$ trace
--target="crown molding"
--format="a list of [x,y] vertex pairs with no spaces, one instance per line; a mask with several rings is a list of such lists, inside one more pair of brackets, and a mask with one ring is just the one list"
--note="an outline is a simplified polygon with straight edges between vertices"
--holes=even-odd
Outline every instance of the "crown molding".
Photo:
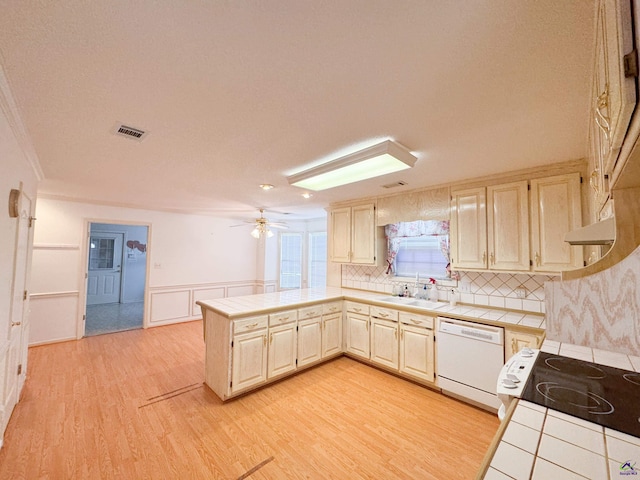
[[44,180],[45,176],[29,135],[23,123],[16,103],[11,90],[8,79],[5,74],[2,64],[0,62],[0,109],[4,114],[11,129],[27,161],[31,167],[38,181]]

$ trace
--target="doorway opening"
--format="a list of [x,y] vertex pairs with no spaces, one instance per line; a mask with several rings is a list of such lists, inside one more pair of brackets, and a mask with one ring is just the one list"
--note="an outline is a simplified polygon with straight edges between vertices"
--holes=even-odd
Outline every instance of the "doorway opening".
[[87,268],[86,306],[84,336],[90,336],[141,328],[143,327],[145,290],[147,266],[147,248],[148,226],[98,223],[90,223]]

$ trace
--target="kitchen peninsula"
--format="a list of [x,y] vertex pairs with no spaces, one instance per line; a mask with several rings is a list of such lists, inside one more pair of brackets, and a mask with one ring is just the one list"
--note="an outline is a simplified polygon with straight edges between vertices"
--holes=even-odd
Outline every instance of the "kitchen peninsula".
[[[507,340],[507,358],[511,353],[511,349],[524,346],[539,347],[544,336],[544,317],[539,314],[461,304],[453,306],[445,302],[432,302],[411,298],[395,297],[384,293],[332,287],[325,287],[236,297],[196,302],[203,310],[204,337],[206,345],[205,382],[223,400],[245,393],[308,367],[344,354],[387,371],[410,379],[437,390],[434,367],[434,334],[436,326],[436,315],[445,315],[450,318],[505,328]],[[395,363],[388,361],[384,350],[376,356],[377,349],[388,338],[394,343]],[[369,331],[375,328],[376,322],[387,335],[369,345]],[[416,341],[403,355],[403,344],[410,338]],[[414,361],[415,349],[421,346],[425,348]]]

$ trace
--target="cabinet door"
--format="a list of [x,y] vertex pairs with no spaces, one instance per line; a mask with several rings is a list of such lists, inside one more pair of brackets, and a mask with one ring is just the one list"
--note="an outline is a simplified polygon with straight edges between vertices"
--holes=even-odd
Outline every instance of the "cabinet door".
[[450,239],[452,269],[464,268],[487,269],[486,201],[485,187],[452,192]]
[[583,266],[583,250],[581,246],[572,246],[564,241],[566,233],[582,226],[580,187],[580,175],[576,173],[531,180],[531,240],[533,259],[533,270],[544,272],[558,272]]
[[538,335],[520,332],[516,332],[507,329],[505,332],[505,362],[515,354],[526,347],[533,349],[539,348],[543,339],[543,335]]
[[329,257],[332,262],[343,263],[347,263],[350,261],[351,243],[351,207],[346,207],[332,210],[330,214],[331,222],[330,253]]
[[306,320],[299,321],[298,325],[297,340],[297,358],[299,367],[316,362],[322,358],[322,351],[321,342],[322,338],[321,325],[321,318],[317,317]]
[[347,334],[347,352],[368,359],[370,351],[369,346],[369,316],[350,312],[346,314],[347,326],[346,332]]
[[434,358],[434,334],[432,330],[402,324],[400,327],[400,363],[399,368],[400,372],[424,380],[431,382],[435,381]]
[[268,364],[268,378],[270,378],[296,370],[296,322],[269,329]]
[[625,76],[624,55],[633,51],[632,5],[630,0],[601,0],[597,10],[596,51],[596,89],[593,93],[594,101],[595,117],[603,132],[603,140],[605,167],[605,173],[612,175],[616,168],[619,152],[635,106],[636,100],[635,79],[633,75]]
[[376,229],[375,208],[373,204],[365,204],[367,205],[354,206],[351,211],[352,221],[351,234],[352,232],[351,246],[352,252],[351,259],[351,263],[362,264],[376,264]]
[[342,352],[342,313],[337,313],[335,314],[327,315],[323,316],[322,323],[322,358],[324,358]]
[[232,359],[232,375],[231,394],[265,382],[267,378],[267,330],[233,336]]
[[371,347],[370,356],[371,360],[377,363],[394,369],[398,369],[398,354],[399,350],[398,329],[398,323],[386,320],[375,318],[371,318]]
[[496,270],[517,270],[530,271],[529,234],[528,181],[517,182],[487,187],[487,217],[488,255],[489,269]]

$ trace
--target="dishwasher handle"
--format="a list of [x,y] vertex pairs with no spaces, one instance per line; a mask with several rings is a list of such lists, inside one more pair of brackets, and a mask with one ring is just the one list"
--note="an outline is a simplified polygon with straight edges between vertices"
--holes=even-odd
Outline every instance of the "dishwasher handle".
[[439,332],[445,334],[449,334],[481,341],[503,345],[503,337],[504,329],[501,327],[497,327],[441,317],[439,317]]

